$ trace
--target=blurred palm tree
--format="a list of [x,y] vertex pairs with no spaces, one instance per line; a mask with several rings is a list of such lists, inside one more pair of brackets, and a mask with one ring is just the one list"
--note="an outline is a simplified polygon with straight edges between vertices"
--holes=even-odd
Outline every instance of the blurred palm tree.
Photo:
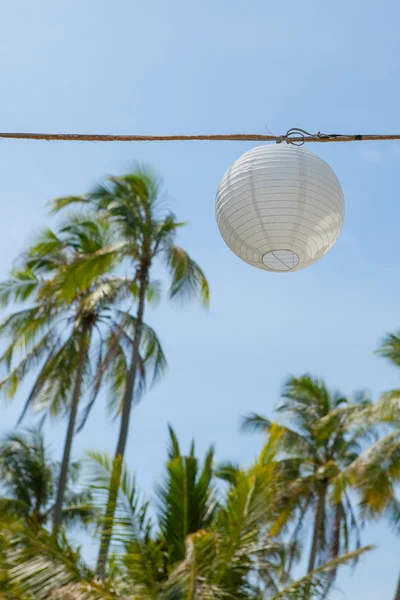
[[[120,413],[128,367],[127,356],[131,351],[136,324],[135,317],[127,310],[122,310],[121,304],[134,298],[130,280],[114,273],[120,262],[119,255],[108,252],[115,239],[109,221],[92,213],[85,213],[69,217],[56,233],[48,228],[41,233],[36,241],[20,258],[20,267],[13,270],[9,279],[0,284],[0,302],[4,305],[21,302],[24,308],[8,316],[0,326],[0,335],[8,339],[9,343],[0,360],[7,370],[7,374],[0,383],[0,387],[7,396],[13,397],[28,374],[36,370],[36,378],[26,401],[21,420],[29,407],[54,417],[61,414],[69,417],[53,519],[54,531],[59,529],[68,474],[74,432],[83,426],[104,382],[109,388],[110,406],[115,413]],[[151,370],[156,378],[166,364],[161,347],[153,330],[143,324],[139,352],[139,380],[143,387],[146,371]],[[82,412],[81,422],[77,424],[80,401],[85,395],[88,401]],[[89,261],[94,254],[97,260]]]
[[[184,249],[175,244],[176,235],[183,223],[177,221],[175,215],[166,209],[160,182],[149,170],[138,168],[135,172],[119,177],[111,177],[107,183],[86,196],[61,198],[54,202],[54,210],[58,211],[74,203],[90,205],[106,217],[112,225],[116,233],[117,243],[109,246],[108,250],[93,253],[89,261],[82,260],[82,269],[87,268],[89,279],[91,269],[97,260],[102,261],[109,255],[112,260],[123,257],[130,267],[132,284],[136,288],[138,300],[134,335],[126,380],[120,423],[120,428],[115,455],[113,479],[117,482],[120,476],[118,470],[121,466],[125,452],[128,435],[130,418],[140,366],[140,347],[143,334],[143,322],[147,296],[155,286],[151,278],[156,263],[160,262],[165,266],[170,278],[169,294],[171,298],[179,299],[197,297],[207,306],[209,299],[209,287],[203,272]],[[97,569],[99,577],[104,577],[110,537],[105,528],[101,540]],[[111,488],[106,510],[108,527],[112,527],[112,517],[116,507],[115,486]]]
[[200,530],[208,528],[213,521],[217,507],[216,492],[213,482],[214,454],[213,446],[207,451],[202,468],[195,454],[195,445],[193,440],[191,445],[189,455],[183,456],[176,436],[173,429],[169,427],[170,442],[166,472],[161,482],[156,489],[158,501],[157,506],[158,525],[164,556],[168,557],[168,568],[185,558],[185,545],[187,536]]
[[[37,430],[27,430],[20,433],[9,433],[0,443],[0,484],[2,492],[0,496],[0,514],[3,519],[8,516],[13,519],[18,519],[35,532],[45,527],[52,517],[55,504],[60,464],[51,459],[51,454],[45,445],[43,434]],[[78,523],[87,524],[94,520],[95,510],[91,502],[91,495],[89,491],[79,492],[74,491],[73,486],[77,483],[80,472],[80,466],[79,462],[73,462],[70,467],[61,515],[63,525],[68,526]]]
[[[360,506],[363,519],[374,520],[386,517],[396,534],[400,534],[400,500],[398,492],[398,484],[400,480],[400,389],[394,389],[382,394],[378,402],[367,411],[366,418],[371,424],[380,426],[384,435],[369,448],[349,467],[347,475],[352,484],[360,494]],[[400,367],[400,332],[385,336],[377,353],[396,367]],[[400,577],[399,577],[395,593],[394,600],[400,600]]]
[[[298,500],[296,511],[297,524],[292,528],[292,541],[294,545],[304,536],[308,513],[313,516],[312,538],[307,570],[309,574],[324,563],[350,551],[353,538],[354,549],[359,547],[359,522],[344,480],[341,474],[362,452],[363,444],[370,439],[370,429],[361,418],[371,404],[364,394],[358,393],[352,398],[348,398],[337,392],[330,392],[323,381],[305,375],[300,377],[291,377],[283,387],[281,403],[277,411],[286,417],[291,426],[281,425],[280,453],[282,464],[291,469],[293,479],[288,488],[293,498]],[[273,423],[262,415],[252,414],[243,419],[243,430],[270,433]],[[325,596],[337,573],[332,569]]]
[[[14,536],[5,553],[4,561],[8,571],[10,587],[38,600],[50,598],[77,600],[214,600],[228,599],[259,600],[308,600],[322,597],[332,571],[354,559],[365,549],[338,558],[320,567],[301,580],[287,582],[285,588],[279,584],[279,567],[283,544],[268,533],[276,515],[275,497],[281,498],[283,482],[279,475],[280,469],[275,457],[279,432],[267,444],[256,463],[248,470],[237,469],[225,497],[216,503],[212,472],[212,448],[208,451],[201,467],[192,450],[187,458],[181,455],[175,434],[170,431],[171,443],[165,478],[158,489],[157,524],[149,517],[149,505],[141,499],[133,478],[122,463],[112,537],[114,553],[109,559],[106,579],[100,581],[63,539],[43,535],[33,536],[29,530]],[[107,499],[114,463],[107,456],[91,453],[92,471],[90,487],[99,506]]]

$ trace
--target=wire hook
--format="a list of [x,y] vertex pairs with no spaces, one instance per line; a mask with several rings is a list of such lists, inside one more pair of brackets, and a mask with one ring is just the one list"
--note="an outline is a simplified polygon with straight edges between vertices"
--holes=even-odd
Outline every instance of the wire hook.
[[[302,129],[294,127],[288,130],[285,135],[277,137],[276,142],[278,144],[284,141],[288,144],[299,146],[304,145],[307,140],[307,137],[327,138],[332,137],[326,134],[323,134],[320,132],[313,134]],[[297,139],[291,139],[295,137]]]

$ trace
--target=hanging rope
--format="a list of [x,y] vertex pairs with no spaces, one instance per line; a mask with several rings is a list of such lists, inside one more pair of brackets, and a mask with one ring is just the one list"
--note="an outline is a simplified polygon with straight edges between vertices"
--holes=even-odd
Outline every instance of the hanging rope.
[[0,133],[0,139],[15,139],[53,141],[78,141],[101,142],[157,142],[180,141],[254,141],[284,143],[296,145],[302,145],[307,142],[341,142],[364,141],[400,140],[400,134],[386,134],[382,135],[376,134],[324,134],[319,132],[315,135],[298,128],[292,128],[283,136],[256,134],[213,134],[191,135],[127,135],[93,134],[27,133]]

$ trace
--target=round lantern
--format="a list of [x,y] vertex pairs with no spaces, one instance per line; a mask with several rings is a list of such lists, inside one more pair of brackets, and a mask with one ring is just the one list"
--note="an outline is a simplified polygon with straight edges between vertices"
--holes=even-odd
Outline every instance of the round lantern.
[[344,197],[339,181],[330,166],[318,156],[304,149],[291,145],[276,144],[257,147],[242,155],[226,172],[218,188],[216,199],[216,216],[221,235],[230,249],[245,262],[264,270],[280,272],[297,271],[310,265],[318,260],[331,249],[340,234],[344,217]]

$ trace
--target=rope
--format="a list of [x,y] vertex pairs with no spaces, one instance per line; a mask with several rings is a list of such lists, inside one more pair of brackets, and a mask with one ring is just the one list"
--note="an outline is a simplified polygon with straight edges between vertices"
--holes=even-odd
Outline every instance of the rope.
[[323,134],[319,132],[315,134],[311,134],[302,129],[292,128],[286,134],[281,136],[258,134],[213,134],[191,135],[122,135],[100,134],[71,134],[49,133],[0,133],[0,139],[16,139],[54,141],[78,141],[101,142],[158,142],[181,141],[254,141],[284,143],[296,145],[302,145],[307,142],[340,142],[394,140],[400,140],[400,134],[386,134],[382,135],[376,134]]

